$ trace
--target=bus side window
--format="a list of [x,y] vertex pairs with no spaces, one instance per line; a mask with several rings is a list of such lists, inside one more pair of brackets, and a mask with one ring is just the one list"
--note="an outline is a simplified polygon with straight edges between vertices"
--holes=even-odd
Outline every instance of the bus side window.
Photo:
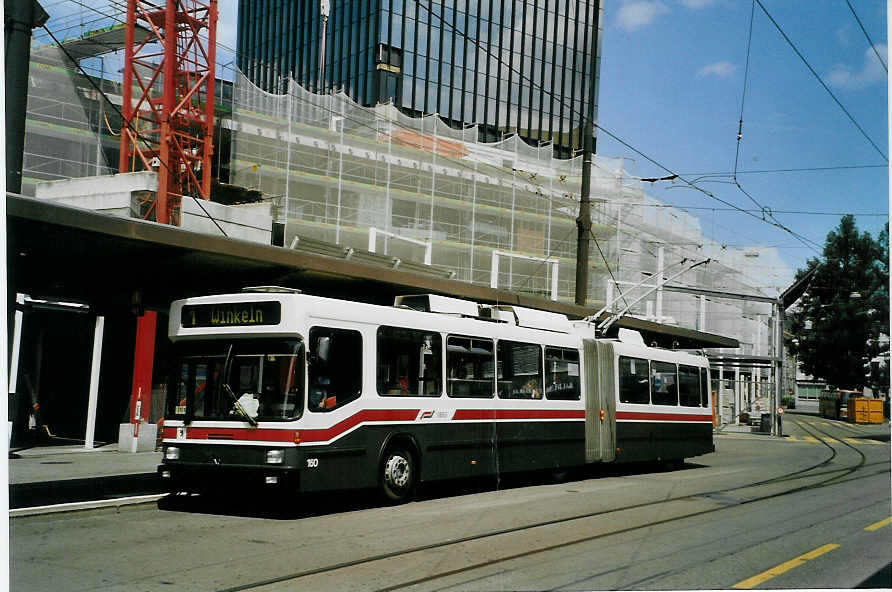
[[542,349],[540,345],[535,344],[505,341],[499,341],[497,345],[497,368],[498,394],[500,398],[531,399],[543,399],[543,374]]
[[326,412],[339,408],[356,399],[361,395],[362,378],[362,339],[359,331],[321,327],[311,327],[309,334],[309,343],[307,351],[308,371],[308,409],[314,412]]
[[651,362],[651,383],[652,403],[656,405],[667,405],[678,406],[678,392],[677,369],[675,363],[671,363],[656,361]]
[[620,355],[619,362],[619,393],[620,401],[624,403],[645,404],[650,404],[650,387],[649,364],[646,359],[634,358]]
[[696,367],[683,365],[678,365],[679,393],[680,405],[688,407],[699,407],[701,404],[700,381],[700,373]]
[[447,336],[446,362],[447,370],[447,395],[451,397],[471,397],[492,398],[494,394],[495,371],[492,340],[483,338],[459,336]]
[[700,367],[700,374],[701,407],[709,407],[709,387],[708,372],[707,368]]
[[548,400],[578,400],[580,396],[579,365],[579,350],[545,346],[545,366],[546,376],[545,393]]
[[377,365],[376,380],[378,394],[382,396],[422,396],[439,397],[442,391],[442,339],[439,333],[412,329],[383,326],[377,330]]

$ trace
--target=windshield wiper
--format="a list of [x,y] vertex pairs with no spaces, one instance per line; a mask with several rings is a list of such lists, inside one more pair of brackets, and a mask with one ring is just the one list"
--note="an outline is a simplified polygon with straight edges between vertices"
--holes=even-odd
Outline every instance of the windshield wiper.
[[225,381],[222,385],[227,394],[229,395],[235,404],[235,409],[237,409],[242,416],[254,427],[258,427],[258,424],[254,418],[249,414],[247,412],[241,404],[229,385]]

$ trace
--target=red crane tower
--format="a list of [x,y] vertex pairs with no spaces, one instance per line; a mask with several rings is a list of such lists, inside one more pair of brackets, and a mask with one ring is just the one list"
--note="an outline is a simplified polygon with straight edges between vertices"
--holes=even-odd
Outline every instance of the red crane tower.
[[[156,195],[141,204],[140,215],[161,223],[179,225],[181,201],[186,196],[208,199],[210,195],[210,167],[213,148],[213,118],[215,77],[217,0],[167,0],[164,6],[145,0],[128,0],[123,87],[122,124],[119,167],[120,172],[151,170],[158,172],[158,189]],[[137,23],[150,31],[144,40],[134,45],[134,33]]]

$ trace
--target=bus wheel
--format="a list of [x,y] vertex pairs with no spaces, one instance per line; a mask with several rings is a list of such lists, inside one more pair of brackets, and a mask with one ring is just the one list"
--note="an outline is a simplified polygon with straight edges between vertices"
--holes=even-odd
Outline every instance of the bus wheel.
[[672,471],[681,470],[684,466],[684,458],[677,458],[675,459],[669,459],[665,461],[665,466],[667,470]]
[[409,500],[413,492],[416,479],[416,467],[412,455],[407,450],[400,448],[392,448],[385,453],[381,467],[380,485],[384,500],[390,503],[402,503]]

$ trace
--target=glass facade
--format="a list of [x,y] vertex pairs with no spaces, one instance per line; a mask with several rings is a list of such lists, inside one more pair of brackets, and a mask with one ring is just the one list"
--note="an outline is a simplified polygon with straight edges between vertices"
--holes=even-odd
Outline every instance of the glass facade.
[[363,106],[389,102],[409,115],[437,114],[454,128],[478,124],[481,142],[494,142],[515,133],[531,145],[553,142],[557,156],[568,157],[580,148],[584,117],[597,112],[599,0],[333,0],[323,31],[320,3],[308,0],[239,0],[238,66],[253,83],[270,92],[284,92],[283,83],[290,76],[307,89],[321,91],[340,89]]

